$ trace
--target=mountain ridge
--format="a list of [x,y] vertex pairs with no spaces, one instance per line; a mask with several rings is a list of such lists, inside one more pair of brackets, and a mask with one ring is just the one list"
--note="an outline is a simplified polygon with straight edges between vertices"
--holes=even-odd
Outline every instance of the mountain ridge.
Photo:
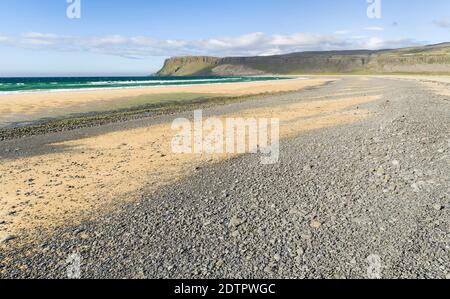
[[347,74],[352,73],[422,73],[450,73],[450,42],[431,45],[394,49],[368,50],[310,51],[268,56],[230,57],[198,56],[185,56],[169,58],[165,62],[163,67],[156,75],[163,76],[231,76],[276,74],[280,75],[335,73]]

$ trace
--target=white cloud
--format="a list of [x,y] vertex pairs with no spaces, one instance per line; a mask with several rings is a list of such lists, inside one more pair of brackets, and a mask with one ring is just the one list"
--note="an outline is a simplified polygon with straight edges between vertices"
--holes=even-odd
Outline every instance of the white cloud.
[[116,35],[94,36],[66,36],[47,33],[30,32],[14,36],[0,35],[0,45],[29,49],[82,52],[90,52],[132,58],[142,58],[152,56],[208,55],[215,56],[256,56],[281,54],[304,51],[366,49],[374,49],[400,47],[424,44],[410,39],[394,40],[386,40],[374,37],[357,36],[344,38],[339,32],[329,35],[302,32],[288,35],[277,34],[269,35],[259,32],[251,33],[235,37],[228,37],[193,40],[156,39],[148,36],[131,36]]
[[371,26],[369,27],[365,27],[364,30],[371,31],[384,31],[384,28],[382,27],[375,26]]
[[436,20],[433,22],[436,26],[443,28],[450,28],[450,17],[443,17],[443,18]]
[[382,49],[395,49],[399,48],[417,46],[425,44],[422,42],[420,42],[410,39],[389,40],[385,40],[381,38],[376,37],[372,37],[364,41],[361,48],[373,50]]
[[334,34],[339,35],[344,35],[352,33],[352,31],[350,30],[339,30],[334,32],[336,33]]

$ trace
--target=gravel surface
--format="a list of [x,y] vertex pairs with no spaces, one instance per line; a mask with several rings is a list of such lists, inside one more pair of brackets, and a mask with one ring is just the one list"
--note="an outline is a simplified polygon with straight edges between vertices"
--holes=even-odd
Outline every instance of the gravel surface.
[[[277,98],[268,98],[260,102],[242,103],[217,109],[232,109],[252,105],[275,105],[281,101],[289,102],[333,98],[341,90],[348,88],[361,95],[370,94],[366,89],[378,89],[384,99],[362,106],[372,112],[369,118],[353,124],[312,131],[282,142],[280,164],[262,166],[258,155],[246,155],[199,169],[195,175],[159,192],[143,196],[141,200],[78,227],[67,227],[35,244],[20,248],[7,247],[0,252],[0,277],[15,278],[62,278],[67,276],[67,260],[70,254],[78,254],[81,259],[81,274],[83,278],[366,278],[374,273],[373,261],[380,260],[379,276],[386,278],[449,278],[450,269],[450,103],[446,97],[435,94],[416,82],[390,79],[371,79],[366,81],[349,78],[327,86]],[[220,112],[210,108],[210,114]],[[5,242],[14,242],[15,237]]]

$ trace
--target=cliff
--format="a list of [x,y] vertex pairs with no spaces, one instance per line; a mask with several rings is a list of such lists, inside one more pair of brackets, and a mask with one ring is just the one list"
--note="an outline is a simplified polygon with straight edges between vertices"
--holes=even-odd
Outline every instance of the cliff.
[[224,58],[201,56],[178,57],[167,59],[163,67],[157,74],[161,76],[197,76],[201,75],[208,76],[234,76],[271,74],[340,73],[450,73],[450,43],[402,49],[373,51],[367,50],[345,51],[305,52],[273,56],[243,57],[230,57]]
[[199,75],[202,73],[206,73],[210,72],[213,67],[217,65],[220,59],[219,58],[204,56],[190,56],[186,57],[177,57],[171,58],[166,60],[164,65],[162,69],[157,73],[160,76],[178,76]]

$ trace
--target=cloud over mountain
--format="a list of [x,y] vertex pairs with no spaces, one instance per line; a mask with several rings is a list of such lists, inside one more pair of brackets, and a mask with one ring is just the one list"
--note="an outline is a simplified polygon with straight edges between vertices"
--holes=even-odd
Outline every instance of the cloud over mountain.
[[29,49],[44,50],[87,52],[104,54],[138,59],[151,56],[209,55],[214,56],[258,56],[280,54],[303,51],[330,50],[373,49],[413,46],[425,43],[410,39],[386,40],[381,38],[357,37],[348,38],[343,36],[342,32],[328,35],[302,32],[287,35],[279,34],[268,35],[261,32],[251,33],[235,37],[225,37],[196,40],[159,39],[146,36],[129,36],[117,35],[95,36],[80,36],[58,35],[50,33],[29,32],[14,36],[0,34],[0,45]]

